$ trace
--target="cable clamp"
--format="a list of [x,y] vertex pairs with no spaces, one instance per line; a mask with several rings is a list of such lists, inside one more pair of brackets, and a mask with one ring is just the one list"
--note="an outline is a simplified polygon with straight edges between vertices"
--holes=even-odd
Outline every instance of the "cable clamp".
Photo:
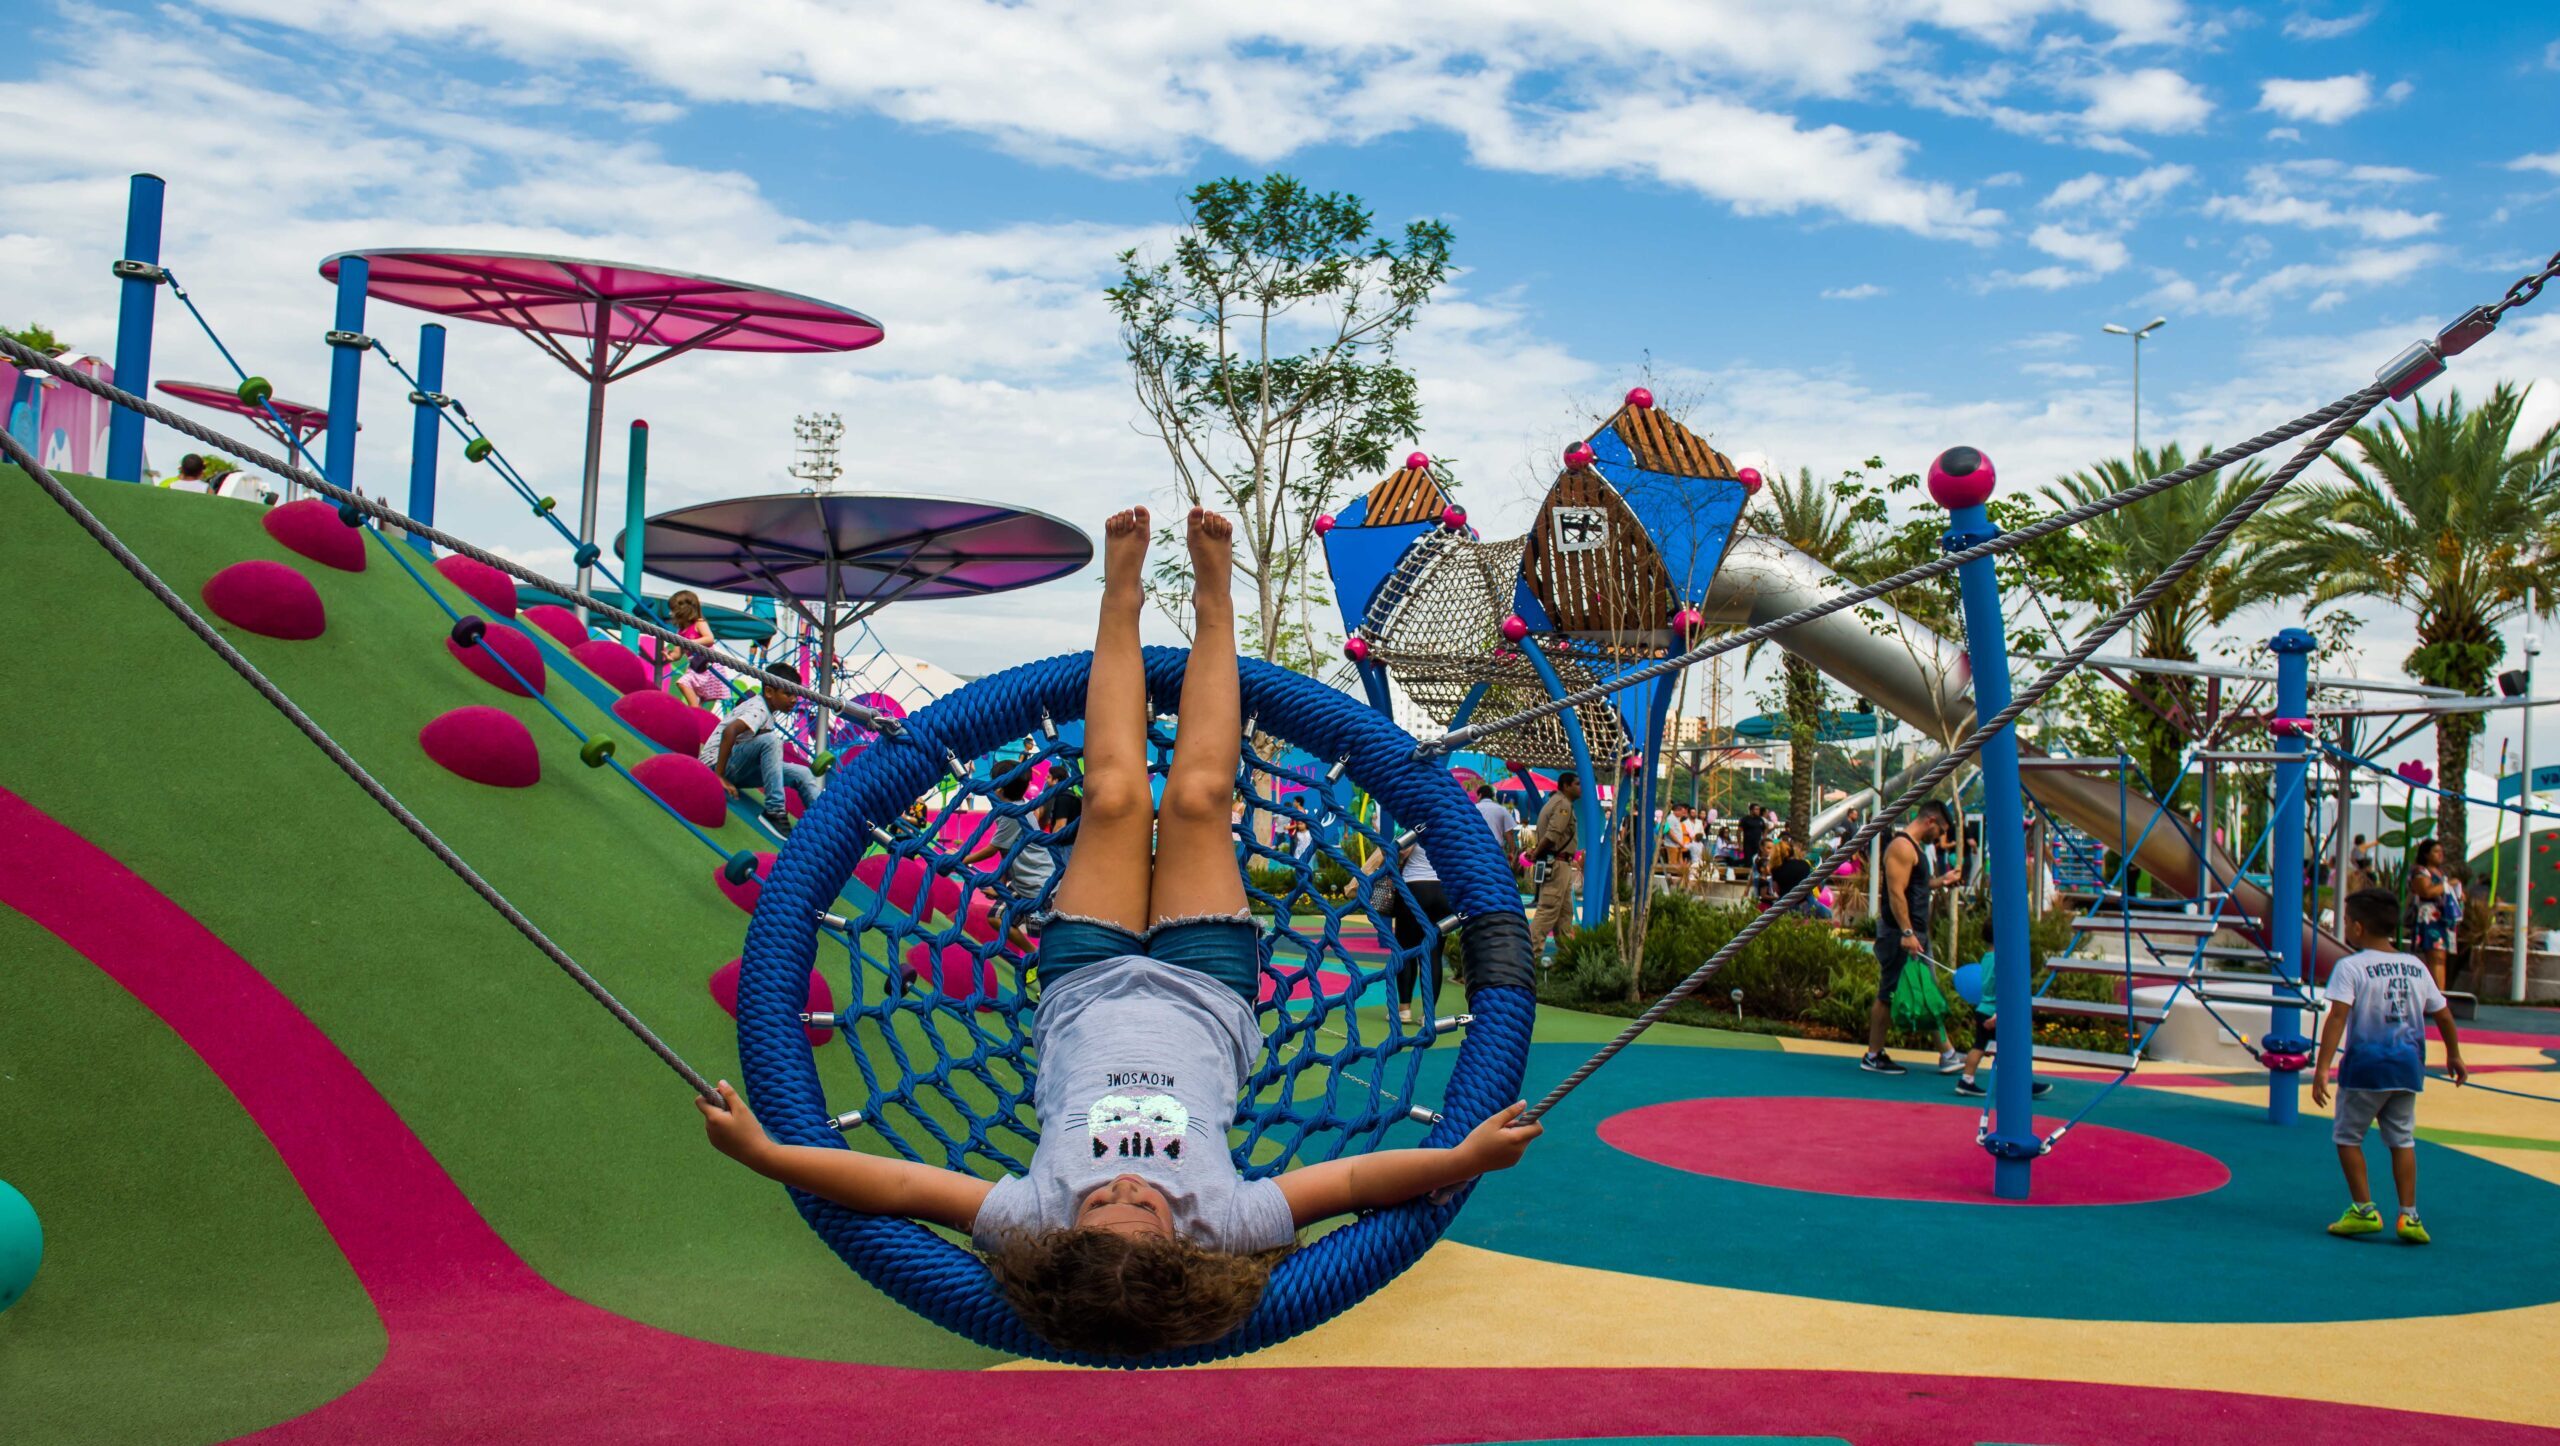
[[2394,401],[2404,400],[2447,369],[2445,354],[2432,339],[2413,343],[2376,372],[2376,382],[2384,386],[2390,399]]
[[820,909],[816,914],[817,921],[821,926],[842,932],[850,927],[847,918]]
[[830,1121],[831,1126],[841,1132],[860,1127],[867,1122],[867,1117],[861,1110],[855,1109],[833,1117]]
[[1984,1136],[1981,1141],[1983,1148],[1997,1159],[2034,1159],[2045,1152],[2046,1147],[2042,1141],[2032,1138],[2021,1140],[1992,1134]]
[[1461,1013],[1433,1020],[1432,1028],[1434,1033],[1448,1032],[1472,1026],[1475,1017],[1470,1013]]
[[837,1013],[824,1011],[803,1012],[797,1017],[804,1026],[822,1029],[832,1029],[840,1027],[842,1021]]
[[1441,1113],[1420,1105],[1413,1105],[1408,1108],[1407,1117],[1414,1122],[1435,1127],[1442,1122],[1443,1117]]
[[2493,307],[2481,306],[2470,310],[2440,331],[2434,341],[2434,348],[2440,356],[2447,358],[2460,354],[2495,331],[2498,323],[2498,313]]
[[171,279],[166,269],[154,263],[130,259],[120,259],[112,263],[111,270],[114,275],[122,280],[139,281],[154,285],[166,284]]
[[429,406],[442,409],[450,405],[452,399],[446,394],[414,389],[408,393],[408,400],[412,405]]
[[2279,737],[2310,737],[2316,735],[2316,720],[2308,718],[2271,717],[2266,720],[2266,726],[2270,734]]
[[332,329],[324,334],[324,340],[330,347],[354,350],[368,350],[374,345],[373,338],[361,332]]

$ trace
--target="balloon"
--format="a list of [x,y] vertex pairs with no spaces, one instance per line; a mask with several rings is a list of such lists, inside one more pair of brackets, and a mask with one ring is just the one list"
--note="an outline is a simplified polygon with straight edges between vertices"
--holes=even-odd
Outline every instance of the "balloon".
[[1969,963],[1952,970],[1952,982],[1956,993],[1969,1005],[1980,1008],[1987,982],[1987,972],[1981,963]]

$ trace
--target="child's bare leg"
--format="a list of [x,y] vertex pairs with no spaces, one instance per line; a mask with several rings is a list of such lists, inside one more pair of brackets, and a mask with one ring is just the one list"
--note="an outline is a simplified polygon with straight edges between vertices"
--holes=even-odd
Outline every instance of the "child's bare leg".
[[1153,921],[1201,916],[1242,914],[1248,906],[1234,850],[1232,807],[1241,746],[1240,682],[1236,658],[1231,574],[1232,532],[1228,518],[1194,507],[1187,528],[1194,572],[1195,629],[1181,700],[1175,752],[1167,774],[1149,913]]
[[2390,1151],[2393,1179],[2399,1209],[2404,1213],[2417,1209],[2417,1159],[2414,1147],[2393,1147]]
[[2364,1204],[2372,1200],[2366,1160],[2360,1146],[2337,1145],[2337,1151],[2350,1197],[2350,1204]]
[[1096,645],[1088,682],[1083,751],[1083,809],[1070,859],[1051,901],[1058,913],[1102,920],[1138,934],[1147,925],[1153,813],[1146,754],[1147,701],[1139,636],[1142,572],[1151,523],[1145,508],[1134,508],[1112,516],[1105,525],[1105,578]]

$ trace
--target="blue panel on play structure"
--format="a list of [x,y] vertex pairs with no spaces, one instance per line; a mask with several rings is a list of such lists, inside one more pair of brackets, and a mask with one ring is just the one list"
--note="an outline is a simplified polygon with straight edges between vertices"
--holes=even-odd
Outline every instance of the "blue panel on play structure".
[[1619,493],[1651,536],[1675,590],[1689,605],[1703,602],[1749,496],[1739,481],[1678,476],[1641,468],[1615,427],[1602,427],[1587,441],[1595,456],[1595,468]]
[[[1345,631],[1355,631],[1362,623],[1376,593],[1417,538],[1435,529],[1437,523],[1417,523],[1380,527],[1350,525],[1340,522],[1323,538],[1326,557]],[[1346,515],[1365,512],[1365,498],[1346,510]]]

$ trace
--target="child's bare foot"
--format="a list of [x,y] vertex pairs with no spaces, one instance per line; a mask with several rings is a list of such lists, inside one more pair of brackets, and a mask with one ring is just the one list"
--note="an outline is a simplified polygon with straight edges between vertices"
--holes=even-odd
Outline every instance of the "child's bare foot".
[[1231,605],[1232,577],[1232,522],[1223,515],[1202,507],[1190,509],[1187,524],[1187,542],[1193,568],[1195,606],[1204,601]]
[[1143,506],[1127,509],[1106,519],[1104,546],[1104,581],[1106,593],[1125,593],[1134,600],[1141,585],[1145,556],[1151,534],[1151,518],[1147,509]]

